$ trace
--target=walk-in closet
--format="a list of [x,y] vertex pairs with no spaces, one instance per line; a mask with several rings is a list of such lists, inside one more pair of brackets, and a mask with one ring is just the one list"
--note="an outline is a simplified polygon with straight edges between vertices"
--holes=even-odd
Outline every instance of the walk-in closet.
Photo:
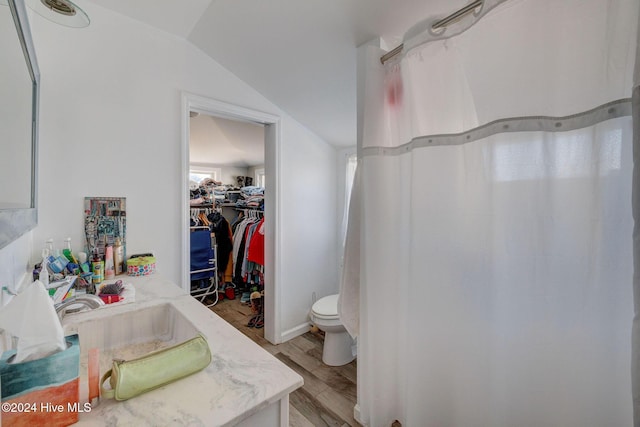
[[189,161],[189,193],[190,263],[191,295],[215,311],[231,311],[243,320],[242,324],[251,329],[256,335],[263,336],[264,318],[264,240],[265,236],[264,199],[265,190],[264,125],[221,118],[192,112],[190,116]]

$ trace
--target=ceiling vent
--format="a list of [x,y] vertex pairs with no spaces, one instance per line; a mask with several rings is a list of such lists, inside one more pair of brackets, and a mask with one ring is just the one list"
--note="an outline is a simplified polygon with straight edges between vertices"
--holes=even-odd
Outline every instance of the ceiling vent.
[[67,27],[78,28],[88,27],[90,20],[88,15],[78,6],[69,0],[27,0],[28,6],[41,16],[51,21]]

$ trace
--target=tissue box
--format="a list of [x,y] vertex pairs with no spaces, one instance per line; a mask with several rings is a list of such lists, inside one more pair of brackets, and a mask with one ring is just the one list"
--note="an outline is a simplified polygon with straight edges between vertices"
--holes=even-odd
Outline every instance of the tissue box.
[[78,411],[82,412],[79,403],[79,375],[80,351],[78,334],[65,337],[67,344],[67,349],[41,359],[12,364],[8,363],[17,351],[13,350],[4,352],[0,359],[0,374],[2,407],[1,422],[3,427],[12,426],[67,426],[78,422]]
[[156,266],[156,261],[155,257],[151,256],[143,256],[145,257],[130,258],[127,262],[127,272],[129,276],[144,276],[149,275],[155,272]]

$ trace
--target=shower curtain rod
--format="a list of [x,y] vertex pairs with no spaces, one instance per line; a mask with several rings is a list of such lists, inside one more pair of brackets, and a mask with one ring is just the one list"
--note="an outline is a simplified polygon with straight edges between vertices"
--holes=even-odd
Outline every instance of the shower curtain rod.
[[[470,13],[474,11],[477,7],[482,6],[484,0],[476,0],[471,3],[456,11],[442,19],[433,24],[431,28],[433,30],[437,30],[445,27],[449,24],[454,22],[460,19]],[[389,52],[388,52],[380,58],[381,63],[383,64],[387,61],[395,56],[401,52],[404,46],[405,45],[401,44]]]

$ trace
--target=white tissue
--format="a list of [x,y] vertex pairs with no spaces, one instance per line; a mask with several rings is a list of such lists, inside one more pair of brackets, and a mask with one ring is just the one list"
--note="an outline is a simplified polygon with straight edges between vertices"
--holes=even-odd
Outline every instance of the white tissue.
[[63,329],[51,299],[42,282],[37,281],[27,286],[25,290],[16,296],[4,307],[0,309],[0,329],[18,338],[17,353],[11,363],[17,363],[41,358],[66,349]]

